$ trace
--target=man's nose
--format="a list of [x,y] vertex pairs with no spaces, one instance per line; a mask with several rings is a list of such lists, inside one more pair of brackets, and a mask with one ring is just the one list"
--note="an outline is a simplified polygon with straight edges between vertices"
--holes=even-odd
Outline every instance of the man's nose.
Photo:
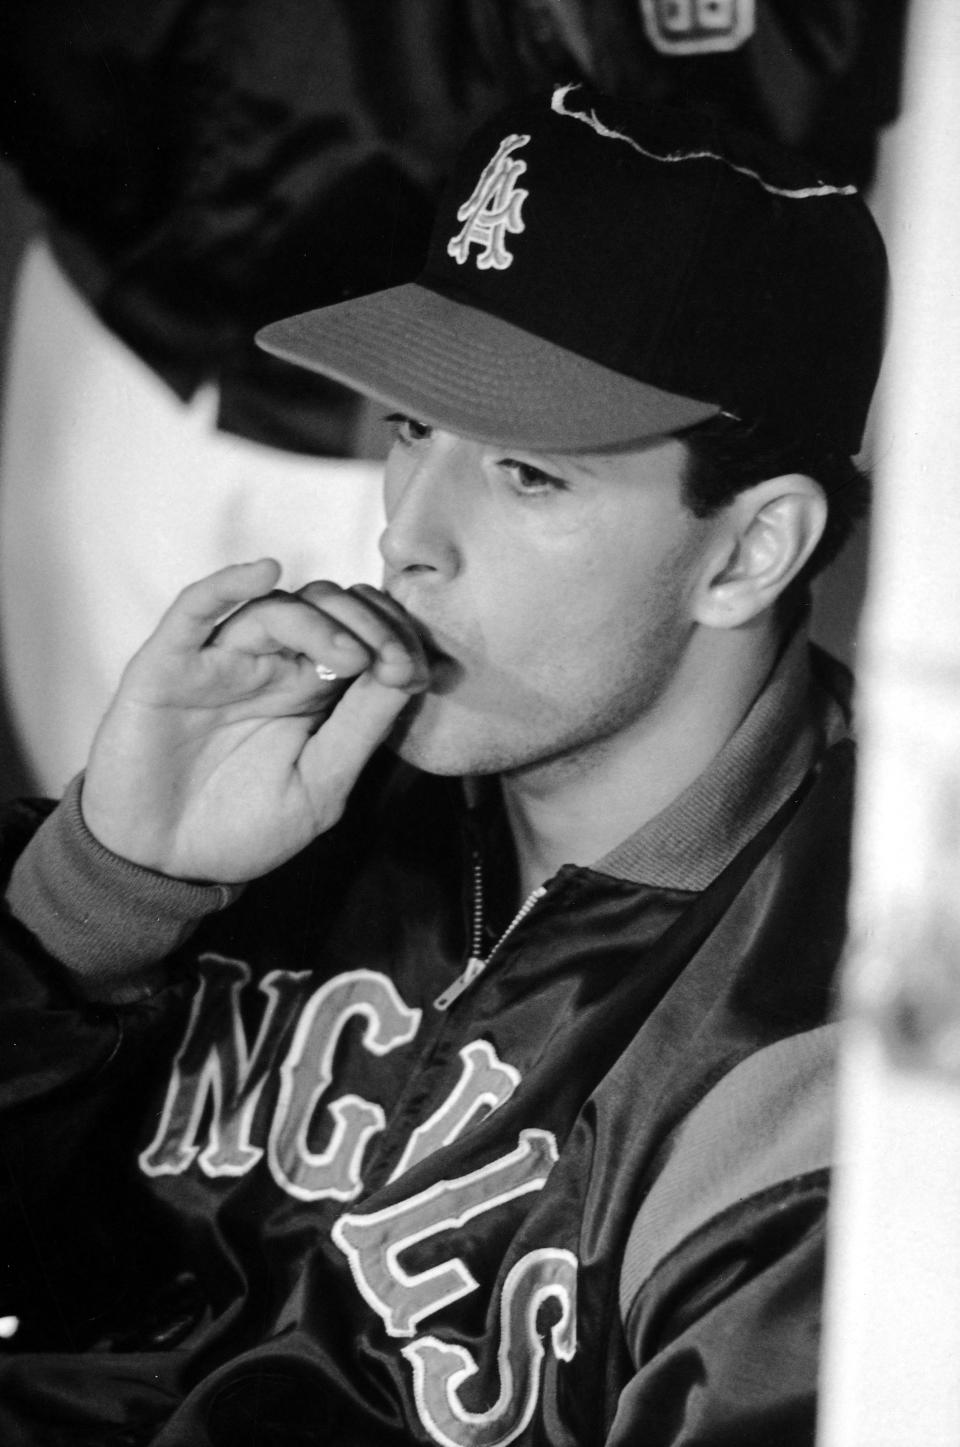
[[390,573],[436,574],[442,577],[451,577],[458,567],[459,552],[456,537],[455,511],[459,492],[456,475],[458,466],[456,439],[436,433],[428,442],[419,444],[413,453],[404,452],[397,443],[386,464],[385,487],[385,509],[387,525],[379,540],[380,551]]

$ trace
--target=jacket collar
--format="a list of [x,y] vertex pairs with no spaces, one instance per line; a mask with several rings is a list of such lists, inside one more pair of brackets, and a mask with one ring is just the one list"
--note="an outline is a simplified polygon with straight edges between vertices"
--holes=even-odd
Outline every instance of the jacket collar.
[[842,666],[809,644],[803,628],[788,640],[757,698],[737,730],[700,776],[662,811],[596,863],[595,869],[613,877],[660,888],[703,891],[798,787],[825,748],[847,734],[849,678]]

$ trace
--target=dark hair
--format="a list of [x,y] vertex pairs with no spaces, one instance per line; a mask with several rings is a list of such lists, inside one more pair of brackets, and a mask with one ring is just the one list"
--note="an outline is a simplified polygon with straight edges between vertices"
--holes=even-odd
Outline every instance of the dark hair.
[[781,598],[777,614],[784,622],[809,604],[809,582],[835,558],[848,539],[857,521],[867,513],[870,500],[870,478],[849,456],[812,443],[785,441],[769,428],[722,413],[677,434],[688,450],[683,482],[684,502],[697,517],[709,517],[724,508],[737,494],[762,481],[790,473],[801,473],[816,481],[825,494],[829,512],[823,534],[809,560]]

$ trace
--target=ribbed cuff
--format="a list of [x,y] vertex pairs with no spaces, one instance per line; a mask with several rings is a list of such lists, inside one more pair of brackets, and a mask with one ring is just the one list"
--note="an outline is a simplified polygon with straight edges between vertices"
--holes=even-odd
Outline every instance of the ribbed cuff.
[[85,826],[80,805],[82,778],[79,774],[68,787],[58,807],[41,826],[14,867],[6,893],[7,906],[53,956],[78,976],[85,993],[92,998],[116,1001],[131,1000],[150,992],[160,981],[159,964],[189,936],[206,916],[227,906],[242,893],[242,886],[199,885],[153,872],[124,859],[102,846]]

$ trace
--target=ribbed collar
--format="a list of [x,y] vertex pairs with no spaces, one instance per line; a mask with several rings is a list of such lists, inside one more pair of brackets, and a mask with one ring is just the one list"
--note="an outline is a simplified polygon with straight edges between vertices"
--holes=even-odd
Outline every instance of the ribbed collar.
[[790,638],[743,722],[705,770],[676,799],[593,866],[598,871],[618,878],[657,887],[694,891],[705,889],[798,787],[823,748],[848,733],[849,717],[845,704],[846,672],[819,650],[811,648],[802,628]]

